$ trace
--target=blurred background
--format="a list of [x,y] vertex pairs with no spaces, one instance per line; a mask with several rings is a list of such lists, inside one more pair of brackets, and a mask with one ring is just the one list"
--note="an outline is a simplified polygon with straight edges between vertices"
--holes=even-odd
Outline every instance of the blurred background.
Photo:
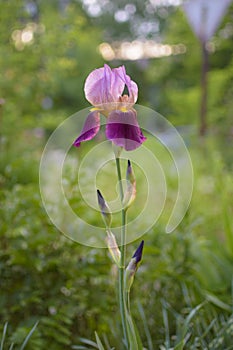
[[[191,156],[195,175],[193,197],[188,213],[173,235],[165,235],[159,224],[146,235],[144,259],[134,286],[132,308],[146,348],[150,349],[170,349],[179,343],[185,328],[186,349],[232,349],[233,241],[232,207],[233,185],[232,179],[233,97],[233,5],[230,0],[214,34],[203,44],[208,56],[206,114],[206,130],[200,137],[200,114],[203,89],[201,78],[203,67],[203,45],[192,29],[181,0],[112,1],[108,0],[20,0],[0,0],[0,212],[0,331],[8,321],[6,348],[13,342],[19,347],[35,322],[40,321],[26,349],[70,349],[80,343],[80,337],[94,339],[95,329],[116,349],[122,349],[119,340],[120,330],[115,292],[115,272],[106,251],[84,247],[70,241],[59,233],[49,220],[41,203],[38,181],[38,171],[41,154],[49,136],[59,124],[69,116],[88,106],[83,90],[85,79],[90,72],[107,62],[112,68],[124,64],[128,73],[139,86],[139,104],[152,108],[169,120],[183,136]],[[205,302],[202,306],[187,323],[187,317],[198,304]],[[67,176],[68,183],[75,181]]]

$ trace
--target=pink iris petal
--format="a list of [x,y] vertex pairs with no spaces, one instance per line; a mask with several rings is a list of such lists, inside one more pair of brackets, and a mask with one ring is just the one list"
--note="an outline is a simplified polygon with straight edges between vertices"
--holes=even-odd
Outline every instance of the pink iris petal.
[[91,140],[98,132],[100,128],[100,116],[99,112],[95,111],[92,111],[88,116],[85,122],[82,130],[81,133],[77,139],[75,140],[73,145],[77,147],[79,147],[81,143],[82,142]]
[[109,90],[111,93],[111,100],[108,101],[110,102],[117,102],[122,94],[124,90],[125,85],[118,73],[118,72],[121,68],[121,67],[113,69],[112,69],[107,65],[105,64],[104,66],[105,70],[109,72],[110,70],[110,74],[108,74],[108,86]]
[[86,80],[84,88],[85,95],[87,100],[94,106],[98,106],[107,103],[115,102],[119,100],[119,98],[123,92],[125,84],[117,73],[117,69],[113,70],[106,64],[102,68],[96,69],[90,73]]
[[130,110],[126,112],[122,112],[118,110],[110,113],[109,117],[107,118],[106,133],[106,137],[118,146],[123,147],[126,151],[130,151],[135,149],[139,147],[146,139],[142,133],[137,121],[136,114],[136,110]]
[[116,72],[120,75],[119,76],[127,87],[129,94],[129,102],[133,103],[134,104],[136,103],[138,96],[138,88],[137,84],[133,81],[131,79],[126,73],[125,67],[123,66],[120,67],[116,69],[119,70]]

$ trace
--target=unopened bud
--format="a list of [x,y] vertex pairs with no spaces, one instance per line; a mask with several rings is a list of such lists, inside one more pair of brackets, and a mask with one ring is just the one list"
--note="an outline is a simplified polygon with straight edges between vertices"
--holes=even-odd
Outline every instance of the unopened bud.
[[125,285],[128,293],[133,283],[134,279],[136,273],[142,258],[142,254],[144,245],[144,241],[142,241],[139,246],[135,252],[126,269],[125,274]]
[[144,244],[144,240],[142,240],[139,246],[135,252],[132,258],[133,259],[137,260],[136,261],[136,265],[137,264],[141,261],[142,257],[143,250]]
[[127,188],[125,192],[124,198],[123,201],[123,207],[126,209],[128,209],[135,199],[136,197],[136,180],[131,164],[130,160],[128,160],[127,173],[126,171]]
[[97,194],[98,202],[101,212],[103,220],[107,228],[109,228],[111,226],[112,216],[110,210],[100,191],[98,190],[97,189]]
[[107,229],[107,233],[106,242],[110,253],[114,261],[117,265],[119,267],[120,267],[121,255],[121,253],[118,247],[115,236],[114,235],[111,231]]
[[132,184],[134,184],[135,181],[136,183],[136,180],[133,170],[130,160],[128,160],[128,163],[126,175],[126,179]]

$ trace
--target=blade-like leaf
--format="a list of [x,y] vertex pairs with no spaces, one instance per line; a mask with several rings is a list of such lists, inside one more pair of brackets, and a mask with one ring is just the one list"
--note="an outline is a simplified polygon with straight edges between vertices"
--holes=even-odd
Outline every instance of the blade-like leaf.
[[98,349],[101,350],[105,350],[103,345],[96,331],[95,334],[96,340],[98,347]]
[[148,350],[152,350],[154,349],[152,339],[148,325],[146,318],[146,316],[143,308],[141,303],[140,302],[139,300],[138,302],[138,308],[143,324],[147,340],[148,348]]
[[202,303],[198,305],[193,309],[191,311],[187,317],[184,324],[183,330],[182,334],[183,332],[183,337],[185,337],[185,335],[188,329],[189,324],[191,320],[203,305],[205,303]]
[[127,322],[127,329],[129,340],[129,344],[130,350],[141,350],[143,349],[141,341],[136,325],[135,325],[130,313],[128,309],[126,310]]
[[93,341],[90,340],[86,338],[82,338],[81,336],[80,341],[83,343],[89,345],[97,349],[98,349],[98,348],[97,344]]
[[7,321],[4,326],[2,337],[0,350],[3,350],[3,347],[4,343],[7,330],[8,325]]
[[20,350],[23,350],[26,346],[28,342],[35,330],[39,322],[40,321],[37,321],[28,334],[23,343],[21,347],[20,346]]
[[181,342],[178,343],[174,348],[174,350],[183,350],[185,344],[185,340],[183,339],[182,338]]
[[206,293],[206,298],[207,300],[223,310],[231,312],[232,311],[232,307],[222,301],[214,295],[210,294],[211,293]]

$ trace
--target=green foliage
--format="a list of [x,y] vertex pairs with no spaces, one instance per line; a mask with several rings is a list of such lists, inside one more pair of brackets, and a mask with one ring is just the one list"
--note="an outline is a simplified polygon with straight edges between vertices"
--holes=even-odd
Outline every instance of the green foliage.
[[[89,18],[78,1],[69,1],[67,6],[61,7],[63,1],[31,1],[37,8],[36,14],[28,11],[26,1],[2,1],[0,15],[0,65],[2,73],[0,79],[0,120],[0,271],[1,281],[0,316],[1,348],[9,349],[13,342],[18,350],[30,334],[27,349],[40,350],[49,349],[53,350],[97,348],[97,343],[101,341],[105,349],[121,349],[122,344],[115,292],[116,273],[105,250],[84,247],[68,240],[57,231],[45,213],[41,200],[38,183],[39,160],[46,140],[55,127],[70,114],[86,106],[83,93],[84,80],[91,70],[102,65],[103,61],[98,52],[98,45],[103,40],[131,36],[132,23],[118,23],[113,29],[113,12],[101,23],[101,18]],[[233,74],[232,53],[231,6],[228,14],[210,44],[216,49],[210,55],[208,116],[214,136],[201,141],[195,136],[185,135],[193,163],[195,178],[193,197],[189,210],[182,223],[172,235],[164,235],[162,221],[145,236],[145,251],[142,265],[138,271],[132,291],[133,297],[131,311],[141,332],[143,343],[149,350],[156,349],[183,348],[188,350],[203,349],[230,349],[232,345],[232,275],[233,253],[232,200],[233,193],[232,178],[232,149],[229,145],[232,140],[232,80]],[[199,96],[200,57],[199,44],[180,9],[169,8],[167,20],[158,14],[164,42],[171,44],[183,43],[187,50],[185,54],[143,62],[126,62],[127,69],[139,86],[140,102],[158,110],[176,124],[198,124]],[[65,189],[73,209],[94,222],[100,222],[97,213],[87,213],[86,207],[70,194],[76,181],[69,172],[64,175],[69,185]],[[24,30],[33,31],[33,40],[25,43],[18,39]],[[177,184],[171,175],[167,180],[171,189]],[[97,178],[98,184],[108,183],[109,173],[102,179]],[[136,6],[142,18],[144,9],[137,0]],[[141,182],[142,174],[136,168],[137,182]],[[127,3],[123,1],[112,5],[123,8]],[[34,333],[30,333],[38,320],[39,322]],[[128,213],[133,216],[140,208],[139,204],[134,213]],[[113,66],[124,62],[112,62]],[[94,331],[100,336],[95,339]],[[118,34],[120,28],[126,31]]]
[[[26,127],[41,127],[45,126],[51,130],[68,115],[83,107],[84,103],[82,88],[84,81],[90,70],[102,64],[102,60],[96,49],[101,40],[100,31],[92,27],[80,4],[71,0],[67,6],[61,9],[57,1],[33,3],[36,9],[36,17],[28,11],[26,2],[12,1],[5,1],[1,2],[1,21],[0,44],[1,50],[0,65],[3,73],[0,82],[1,97],[5,100],[1,113],[1,126],[5,135],[10,133],[15,137],[17,128],[18,132]],[[48,126],[47,117],[51,120]]]
[[[181,8],[177,7],[170,14],[163,33],[164,42],[170,44],[184,44],[186,52],[184,54],[153,60],[149,63],[145,73],[146,77],[146,83],[152,84],[148,94],[150,101],[149,105],[153,107],[168,118],[174,125],[191,124],[198,125],[199,121],[200,100],[201,60],[201,47],[199,42],[193,33],[185,15]],[[232,4],[229,9],[228,13],[220,27],[208,44],[209,52],[208,96],[207,117],[210,130],[220,132],[225,135],[231,135],[232,119],[232,55],[233,55],[231,42],[233,33],[231,27],[233,8]]]
[[[33,334],[37,327],[38,323],[37,321],[26,336],[26,338],[24,334],[25,328],[23,329],[18,329],[18,331],[16,335],[15,333],[11,340],[12,341],[10,347],[12,350],[15,344],[19,344],[19,340],[22,344],[19,349],[20,350],[26,349],[25,348],[29,341],[30,341],[30,346],[36,346],[36,342],[31,340],[31,338]],[[4,326],[2,336],[0,347],[0,350],[4,350],[4,347],[7,330],[8,325],[7,322]],[[21,341],[20,340],[21,337],[22,339],[22,334],[25,339]]]
[[[5,172],[2,176],[1,209],[1,245],[0,256],[1,290],[1,326],[8,320],[10,338],[5,340],[8,347],[13,340],[15,344],[21,344],[36,321],[40,321],[32,340],[34,349],[42,349],[48,347],[55,349],[70,348],[72,344],[80,344],[79,336],[93,339],[95,329],[100,335],[107,333],[109,337],[109,343],[117,349],[121,347],[118,331],[118,318],[116,318],[115,278],[111,266],[111,261],[107,256],[105,251],[82,247],[68,240],[55,230],[45,213],[40,198],[39,189],[34,173],[39,165],[34,157],[32,176],[27,168],[28,159],[24,156],[12,173]],[[201,340],[204,344],[209,344],[220,335],[227,349],[229,343],[230,319],[232,305],[231,290],[232,257],[228,240],[231,236],[231,226],[229,221],[230,195],[233,189],[230,172],[212,142],[203,146],[192,146],[191,151],[195,175],[195,183],[193,199],[189,212],[178,230],[171,235],[165,235],[159,226],[145,236],[145,253],[132,290],[134,302],[131,309],[139,329],[148,329],[142,335],[144,344],[148,343],[148,334],[154,344],[165,344],[164,339],[169,339],[171,346],[177,344],[182,327],[186,327],[188,314],[193,315],[196,306],[204,301],[209,301],[194,316],[185,335],[186,347],[193,350]],[[137,298],[141,303],[145,314],[143,322],[137,307]],[[168,326],[164,326],[164,313],[166,309]],[[223,173],[225,181],[220,180]],[[13,161],[8,157],[9,165]],[[26,170],[27,177],[22,176]],[[210,331],[204,333],[208,326]]]
[[[85,334],[91,338],[93,327],[102,332],[108,330],[106,315],[107,311],[115,308],[115,300],[110,301],[114,286],[106,279],[106,267],[111,264],[106,262],[105,251],[88,250],[69,241],[59,234],[49,221],[43,209],[37,184],[16,184],[10,189],[5,189],[1,194],[1,247],[0,256],[1,290],[1,323],[8,320],[10,327],[11,338],[6,341],[8,347],[10,341],[20,345],[28,330],[36,320],[40,321],[34,343],[34,349],[42,349],[49,346],[53,349],[62,349],[76,342],[79,336]],[[96,292],[95,296],[88,287],[90,283]],[[105,289],[112,291],[107,297],[104,293]],[[102,293],[102,301],[98,300]],[[86,333],[86,329],[90,329],[90,332]],[[98,316],[103,312],[102,316]]]

